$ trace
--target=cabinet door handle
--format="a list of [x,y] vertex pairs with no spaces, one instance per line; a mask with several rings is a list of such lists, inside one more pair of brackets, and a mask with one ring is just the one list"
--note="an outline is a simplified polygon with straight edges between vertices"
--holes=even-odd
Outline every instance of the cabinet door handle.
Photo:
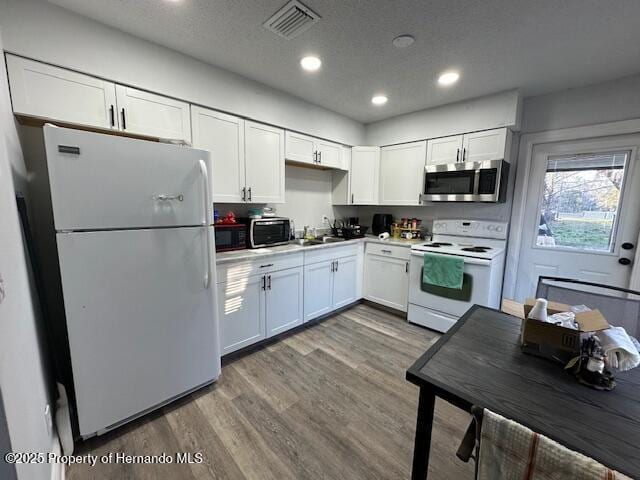
[[115,127],[115,112],[114,105],[111,105],[109,110],[110,112],[110,121],[111,127]]
[[266,276],[263,276],[262,279],[262,290],[266,290]]
[[463,147],[462,160],[462,162],[464,162],[466,157],[466,147]]
[[383,253],[390,254],[393,252],[391,250],[383,249],[381,249],[382,254]]
[[405,269],[405,273],[408,273],[409,271],[409,262],[406,262]]
[[458,147],[457,149],[456,158],[456,162],[459,162],[460,149]]
[[265,268],[272,267],[275,265],[272,263],[269,264],[261,265],[260,268]]
[[317,156],[318,152],[316,151],[314,151],[313,154],[313,162],[316,163],[318,162]]
[[354,195],[352,192],[351,197],[351,204],[354,204]]
[[123,108],[121,109],[122,121],[122,129],[125,130],[126,130],[126,118],[125,109]]
[[246,201],[246,187],[244,187],[241,189],[242,193],[241,197],[242,201]]
[[271,290],[271,275],[269,275],[268,278],[268,290]]
[[318,163],[321,164],[322,158],[321,156],[322,152],[323,151],[319,151],[318,154]]
[[336,260],[335,265],[335,271],[337,272],[339,269],[339,260]]
[[252,187],[248,187],[247,192],[248,201],[250,202],[252,199]]

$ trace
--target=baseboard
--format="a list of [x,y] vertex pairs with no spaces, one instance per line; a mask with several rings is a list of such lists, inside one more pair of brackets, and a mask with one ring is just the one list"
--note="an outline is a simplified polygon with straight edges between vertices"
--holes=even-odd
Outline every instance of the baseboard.
[[366,305],[379,310],[384,311],[393,315],[401,317],[406,320],[407,318],[407,313],[385,305],[383,305],[363,298],[362,303]]

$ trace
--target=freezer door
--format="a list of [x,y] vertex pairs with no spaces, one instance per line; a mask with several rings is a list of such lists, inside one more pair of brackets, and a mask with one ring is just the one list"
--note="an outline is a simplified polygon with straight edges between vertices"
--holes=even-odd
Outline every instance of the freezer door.
[[220,363],[215,285],[215,253],[212,245],[208,253],[206,234],[213,234],[213,226],[117,231],[58,233],[57,239],[80,433],[84,437],[108,429],[199,386],[214,380],[220,375]]
[[56,230],[84,230],[142,228],[146,227],[198,225],[203,222],[210,223],[212,217],[207,210],[211,208],[211,200],[206,198],[208,187],[205,181],[210,168],[209,152],[185,147],[117,136],[63,128],[47,125],[44,129],[44,133],[55,226]]

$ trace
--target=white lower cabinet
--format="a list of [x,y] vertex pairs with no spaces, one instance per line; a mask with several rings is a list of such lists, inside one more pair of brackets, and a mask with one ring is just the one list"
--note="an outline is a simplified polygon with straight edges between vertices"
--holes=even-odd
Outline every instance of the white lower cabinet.
[[333,275],[333,286],[332,299],[333,309],[341,308],[354,302],[357,300],[357,255],[336,259]]
[[364,298],[368,300],[403,312],[407,312],[409,281],[409,256],[410,252],[408,247],[399,247],[391,248],[374,244],[368,244],[365,256],[364,275]]
[[305,322],[326,314],[334,310],[350,304],[357,300],[358,266],[357,255],[350,255],[345,257],[327,260],[305,266],[304,291],[304,318]]
[[276,272],[266,275],[266,334],[267,338],[283,332],[303,323],[303,267],[299,267]]
[[218,311],[221,348],[221,354],[224,355],[259,341],[266,338],[265,309],[265,297],[263,288],[264,276],[255,275],[250,277],[237,278],[217,285]]
[[219,314],[221,351],[224,355],[283,332],[303,323],[303,267],[298,267],[271,272],[262,275],[240,276],[218,284],[218,310]]
[[304,318],[305,322],[330,312],[333,305],[333,260],[330,260],[310,265],[305,265],[304,270]]

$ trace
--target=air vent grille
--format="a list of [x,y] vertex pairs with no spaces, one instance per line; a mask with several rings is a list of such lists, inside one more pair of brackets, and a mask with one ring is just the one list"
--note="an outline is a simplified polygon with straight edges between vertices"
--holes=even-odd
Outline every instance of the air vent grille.
[[285,5],[279,10],[263,24],[264,27],[282,37],[289,40],[294,38],[308,29],[320,19],[320,16],[297,0],[292,0]]

